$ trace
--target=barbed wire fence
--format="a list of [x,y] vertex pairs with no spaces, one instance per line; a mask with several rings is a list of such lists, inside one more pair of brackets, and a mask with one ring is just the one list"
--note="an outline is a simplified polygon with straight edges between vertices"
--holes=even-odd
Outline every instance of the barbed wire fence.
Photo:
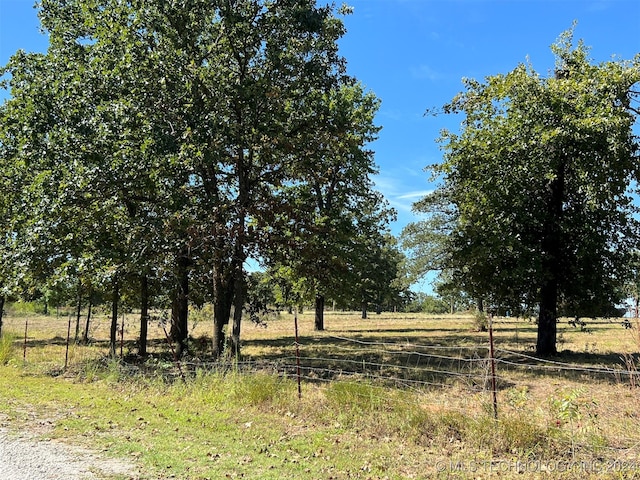
[[[640,374],[635,356],[620,355],[620,363],[614,366],[587,365],[537,357],[526,352],[507,349],[494,345],[491,338],[484,344],[470,345],[447,345],[415,343],[409,340],[381,341],[327,334],[322,335],[323,345],[306,344],[298,338],[297,332],[284,354],[265,359],[258,357],[214,362],[191,357],[178,361],[174,358],[167,364],[175,369],[175,376],[183,379],[191,372],[201,369],[208,370],[248,372],[267,372],[283,377],[297,379],[299,398],[304,395],[303,384],[323,385],[336,381],[366,382],[373,386],[415,390],[462,386],[470,391],[490,393],[494,417],[498,412],[496,392],[516,386],[514,378],[517,374],[542,375],[588,380],[597,379],[636,387],[640,386]],[[72,319],[60,317],[57,322],[31,318],[14,318],[6,320],[5,327],[15,332],[16,342],[21,342],[23,362],[42,361],[41,357],[31,359],[29,351],[33,346],[48,342],[31,336],[31,330],[46,330],[51,342],[64,347],[64,361],[62,370],[66,370],[72,363],[86,361],[87,355],[76,353],[79,348],[71,337]],[[136,322],[123,316],[118,328],[118,343],[120,358],[127,355],[124,348],[128,325]],[[105,315],[104,319],[94,318],[93,331],[101,331],[109,320]],[[171,343],[166,337],[156,340],[159,349],[171,350]],[[106,350],[106,341],[93,338],[95,348]],[[125,366],[133,372],[143,369],[132,363]],[[24,335],[18,335],[22,323]],[[129,341],[129,350],[133,349],[133,342]]]

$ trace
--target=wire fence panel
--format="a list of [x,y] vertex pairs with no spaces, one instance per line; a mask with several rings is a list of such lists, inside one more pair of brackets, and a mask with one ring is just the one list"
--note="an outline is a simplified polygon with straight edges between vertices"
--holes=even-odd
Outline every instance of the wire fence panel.
[[[419,343],[414,339],[374,340],[325,333],[316,338],[304,337],[297,342],[293,338],[279,350],[279,354],[254,355],[248,359],[216,362],[206,361],[206,354],[189,357],[189,362],[172,363],[184,367],[187,372],[203,369],[250,371],[265,371],[292,378],[299,376],[308,382],[326,383],[335,380],[366,381],[403,388],[443,388],[458,384],[473,391],[483,391],[491,388],[491,359],[488,338],[482,343],[472,345],[434,344]],[[4,319],[4,330],[13,332],[19,339],[25,361],[45,361],[46,356],[33,353],[37,348],[47,346],[64,348],[68,331],[72,332],[70,351],[61,351],[60,364],[77,364],[88,358],[107,354],[109,346],[108,333],[111,321],[108,314],[94,312],[87,336],[89,340],[87,345],[77,344],[73,334],[78,319],[74,315],[10,317]],[[619,355],[616,364],[589,364],[540,358],[525,352],[502,348],[498,345],[495,349],[496,381],[498,390],[516,385],[519,377],[530,375],[586,380],[596,380],[640,386],[640,373],[636,367],[636,358],[632,355]],[[117,350],[124,358],[135,358],[139,318],[132,314],[122,316],[118,326],[119,335]],[[169,347],[160,322],[149,322],[149,351],[151,358],[166,355]],[[210,346],[210,340],[194,339],[192,344],[203,350]],[[133,367],[142,370],[154,368],[139,365],[139,358]],[[84,326],[84,318],[80,318],[80,334]]]

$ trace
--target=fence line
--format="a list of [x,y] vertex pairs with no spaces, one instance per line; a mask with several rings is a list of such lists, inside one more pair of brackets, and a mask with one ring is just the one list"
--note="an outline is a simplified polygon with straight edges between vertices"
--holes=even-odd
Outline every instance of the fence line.
[[632,371],[626,371],[603,367],[597,368],[581,366],[577,366],[569,363],[556,361],[548,359],[536,357],[518,352],[500,349],[497,349],[496,352],[503,353],[513,356],[524,358],[536,363],[531,364],[514,362],[498,358],[497,361],[504,364],[518,366],[525,366],[529,368],[537,368],[543,370],[549,370],[556,371],[560,370],[573,371],[579,371],[587,373],[610,374],[635,374],[638,372]]
[[[425,345],[401,342],[369,342],[345,337],[331,336],[325,336],[329,338],[363,346],[395,347],[395,350],[379,350],[390,355],[408,355],[432,359],[456,362],[486,364],[488,357],[489,345],[459,346]],[[620,368],[598,367],[591,367],[537,357],[520,352],[496,348],[496,363],[516,367],[521,367],[525,370],[530,370],[579,372],[589,374],[621,375],[636,376],[640,375],[639,371]],[[455,357],[414,350],[399,350],[403,347],[420,348],[427,350],[443,350],[462,351],[467,350],[473,353],[476,357]],[[336,345],[332,345],[333,349],[349,351],[357,351],[362,354],[365,350]],[[511,360],[504,357],[515,357],[524,359],[529,362],[519,362]],[[397,367],[399,365],[370,363],[374,366],[392,366]],[[477,356],[480,350],[486,350],[486,357]],[[313,360],[327,360],[328,358],[302,358]],[[443,371],[437,373],[449,373],[453,375],[457,373],[453,371]]]
[[[293,376],[300,363],[301,376],[309,381],[320,381],[338,378],[364,378],[398,385],[417,386],[449,386],[456,381],[468,382],[473,387],[487,388],[490,377],[490,365],[489,344],[461,345],[421,344],[403,340],[395,342],[365,340],[334,335],[323,335],[317,338],[333,343],[323,347],[316,344],[291,343],[289,353],[272,360],[258,360],[254,362],[234,362],[234,365],[259,370],[270,370]],[[622,357],[620,367],[582,365],[537,357],[526,353],[500,348],[495,348],[495,360],[497,369],[496,380],[503,385],[509,384],[508,374],[517,371],[524,373],[553,373],[582,374],[590,377],[624,379],[640,385],[640,373]],[[25,335],[22,355],[26,361],[29,357],[27,350],[33,338],[27,338],[27,325],[29,334],[37,328],[37,322],[30,317],[14,318],[4,323],[7,328],[11,323],[15,331],[23,321]],[[177,362],[176,365],[184,365],[188,368],[221,368],[221,362],[200,362],[195,366],[190,366],[189,362]],[[64,339],[69,328],[67,318],[60,317],[60,332],[52,332],[53,338]],[[109,318],[100,320],[96,315],[93,320],[93,329],[101,322],[109,324]],[[160,348],[167,349],[167,342],[163,340]],[[300,358],[295,355],[296,346],[300,351]],[[67,358],[70,363],[75,359]]]
[[[226,373],[237,372],[241,374],[258,372],[293,380],[299,378],[304,382],[297,392],[304,399],[306,389],[319,389],[328,396],[341,394],[340,384],[359,384],[357,388],[347,388],[345,395],[363,403],[370,402],[385,406],[389,398],[394,402],[419,403],[420,407],[462,414],[471,418],[480,417],[469,412],[490,411],[494,389],[491,380],[495,377],[496,389],[504,391],[499,400],[507,405],[509,389],[526,384],[519,375],[566,376],[588,385],[588,379],[606,380],[635,387],[640,385],[640,373],[635,368],[637,357],[620,357],[620,366],[590,365],[537,357],[529,353],[501,348],[494,349],[496,372],[492,375],[489,342],[473,345],[422,344],[400,339],[396,342],[367,340],[323,333],[314,336],[312,341],[288,337],[280,340],[281,354],[268,358],[245,358],[210,361],[189,357],[177,361],[170,352],[171,345],[165,338],[156,338],[155,348],[163,353],[152,352],[147,363],[118,363],[116,368],[133,375],[163,375],[170,381],[194,378],[198,370]],[[27,338],[27,324],[31,335],[35,335],[39,321],[28,318],[14,319],[10,322],[14,331],[24,326],[24,357],[26,362],[43,361],[40,355],[28,355],[26,348],[49,342],[63,346],[63,329],[69,332],[68,318],[62,318],[54,330],[48,321],[46,334]],[[101,341],[99,346],[77,346],[66,359],[64,351],[57,367],[68,360],[72,373],[74,365],[99,356],[92,353],[107,354],[106,342]],[[603,447],[609,450],[632,451],[638,447],[637,439],[618,434],[618,447]],[[111,320],[94,318],[93,328],[98,332],[100,322],[108,325]],[[390,394],[390,387],[398,389],[399,394]],[[463,401],[461,391],[472,399]],[[426,392],[437,392],[433,395],[420,395]],[[498,408],[494,402],[494,416]],[[124,347],[120,337],[122,355]]]
[[386,347],[393,346],[403,346],[415,348],[427,348],[435,350],[467,350],[488,349],[489,345],[463,346],[465,345],[455,346],[448,346],[436,344],[428,345],[424,345],[407,342],[372,342],[346,337],[327,335],[322,338],[329,338],[339,340],[343,340],[352,343],[363,345],[373,346],[373,345]]

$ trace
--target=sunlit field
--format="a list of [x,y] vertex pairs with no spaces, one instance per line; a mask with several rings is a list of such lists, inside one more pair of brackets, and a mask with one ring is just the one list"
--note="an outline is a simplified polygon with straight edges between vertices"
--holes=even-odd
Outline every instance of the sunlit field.
[[[265,325],[243,324],[241,357],[214,362],[210,355],[211,322],[206,309],[191,312],[190,353],[180,362],[175,362],[158,313],[149,326],[149,359],[136,358],[139,317],[135,312],[123,314],[116,359],[107,359],[110,318],[106,312],[94,311],[87,346],[74,343],[76,314],[60,311],[46,316],[10,311],[2,329],[6,337],[0,349],[0,411],[11,428],[26,428],[45,419],[52,425],[44,434],[91,446],[109,455],[130,458],[141,466],[140,478],[204,479],[209,478],[493,478],[640,478],[639,378],[637,372],[639,343],[636,320],[584,319],[581,325],[562,320],[558,326],[558,357],[540,360],[534,356],[536,325],[530,319],[493,318],[495,377],[492,373],[488,332],[475,330],[472,315],[370,314],[368,320],[353,312],[326,311],[324,332],[315,332],[313,311],[298,314],[297,350],[294,315],[283,312],[267,320]],[[79,328],[82,337],[85,311]]]

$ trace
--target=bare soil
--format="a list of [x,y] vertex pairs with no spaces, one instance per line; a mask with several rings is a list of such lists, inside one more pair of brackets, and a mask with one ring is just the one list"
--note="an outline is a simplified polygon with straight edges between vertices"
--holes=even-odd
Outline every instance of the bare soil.
[[139,478],[139,473],[136,466],[126,461],[107,458],[95,452],[42,436],[42,432],[47,430],[47,422],[40,422],[31,429],[27,430],[23,429],[18,432],[5,427],[9,426],[6,418],[0,418],[0,479],[23,480],[75,480],[122,479],[135,480]]

